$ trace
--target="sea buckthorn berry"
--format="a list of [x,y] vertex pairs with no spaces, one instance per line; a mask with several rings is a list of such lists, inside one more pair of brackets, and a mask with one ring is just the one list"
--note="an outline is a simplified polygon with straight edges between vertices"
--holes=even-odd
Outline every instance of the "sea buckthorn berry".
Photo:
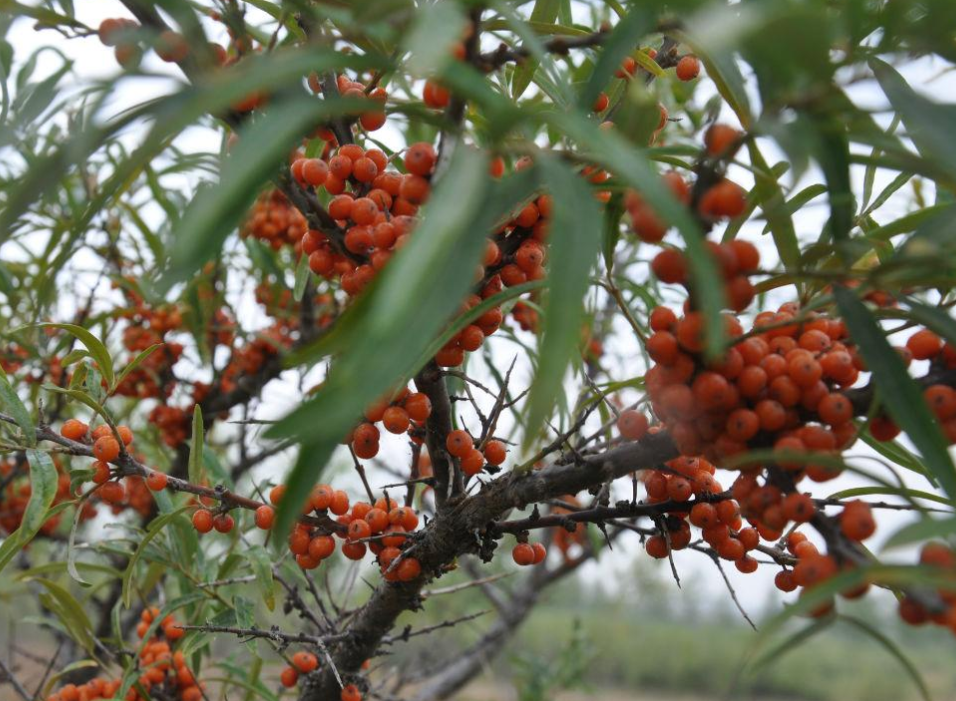
[[366,514],[365,519],[368,523],[373,533],[381,533],[390,523],[389,515],[382,509],[377,507],[372,509]]
[[924,360],[934,358],[942,349],[943,344],[940,338],[934,333],[926,329],[919,330],[907,340],[906,347],[912,353],[912,357],[917,360]]
[[932,385],[924,391],[924,399],[939,420],[943,422],[947,421],[956,417],[956,390],[946,385]]
[[107,482],[100,488],[99,493],[100,497],[108,503],[117,504],[121,503],[126,498],[126,491],[123,485],[118,482]]
[[120,453],[120,446],[118,441],[111,436],[104,436],[95,440],[93,447],[93,454],[96,459],[103,462],[111,462],[117,459]]
[[[333,537],[326,535],[321,535],[313,538],[309,541],[308,550],[309,556],[318,560],[322,560],[332,555],[335,549],[335,541]],[[350,546],[350,543],[345,544]]]
[[339,490],[335,490],[330,501],[329,509],[333,514],[341,516],[349,511],[349,498],[346,492]]
[[303,674],[307,674],[315,670],[318,666],[318,658],[312,653],[304,651],[299,651],[294,654],[292,658],[292,664],[299,673]]
[[645,414],[636,410],[624,410],[619,416],[617,422],[617,427],[622,437],[628,440],[635,441],[639,440],[645,436],[649,426],[649,422]]
[[280,674],[280,680],[283,686],[287,688],[294,687],[298,681],[298,671],[293,667],[285,667]]
[[700,528],[707,528],[717,525],[719,521],[716,508],[713,504],[702,502],[694,505],[690,511],[689,518],[691,524]]
[[162,491],[167,485],[168,481],[168,477],[165,473],[153,470],[149,473],[146,479],[146,483],[150,490],[155,491]]
[[78,441],[83,439],[86,435],[89,428],[87,424],[75,419],[68,419],[63,425],[60,432],[62,436],[70,440]]
[[193,514],[192,521],[194,528],[200,533],[207,533],[211,531],[213,527],[213,516],[210,511],[203,509],[199,509]]
[[778,590],[789,593],[795,590],[798,585],[794,579],[792,571],[788,570],[783,570],[778,572],[774,579],[774,584]]
[[794,492],[786,496],[782,504],[783,514],[788,520],[798,523],[805,523],[811,520],[817,510],[812,499],[809,494],[802,494]]
[[667,557],[670,551],[667,542],[663,536],[655,535],[647,539],[645,543],[645,549],[648,555],[656,559],[663,559]]
[[507,450],[505,444],[497,440],[488,440],[484,447],[484,458],[489,464],[497,466],[502,464],[506,460]]
[[213,521],[213,525],[216,530],[221,533],[228,533],[234,528],[234,520],[231,515],[223,513],[215,516]]
[[325,183],[329,175],[329,167],[323,160],[316,158],[310,159],[303,159],[301,169],[302,180],[306,183],[314,187],[320,187]]
[[462,458],[470,452],[474,447],[473,440],[467,431],[459,429],[450,432],[446,438],[446,447],[449,453],[455,457]]
[[686,82],[697,78],[700,72],[700,62],[698,58],[691,55],[684,55],[678,62],[676,68],[676,74],[679,80]]
[[261,529],[266,530],[271,528],[274,520],[275,514],[274,508],[268,505],[262,505],[256,509],[254,518],[256,526]]
[[269,494],[269,501],[274,505],[278,505],[282,498],[286,490],[285,485],[277,485],[270,489]]
[[96,484],[103,484],[109,480],[111,475],[111,470],[109,465],[101,461],[94,462],[94,473],[91,480]]
[[430,80],[425,83],[423,94],[423,102],[429,107],[435,109],[443,109],[450,103],[450,95],[449,91],[437,84],[435,81]]
[[406,170],[413,175],[423,176],[430,174],[435,165],[437,158],[435,151],[432,145],[424,142],[418,142],[408,147],[405,154],[404,163]]
[[743,214],[746,209],[746,194],[740,186],[730,180],[723,180],[707,190],[701,198],[699,208],[702,214],[715,217],[734,218]]
[[649,317],[649,326],[654,331],[670,331],[677,322],[677,316],[670,308],[660,306],[653,309]]
[[360,519],[354,519],[349,525],[347,531],[347,536],[349,540],[355,541],[362,540],[371,536],[372,530],[368,522]]
[[678,251],[674,249],[665,249],[657,254],[651,262],[651,271],[663,282],[669,284],[683,283],[686,279],[687,273],[686,263],[682,254]]
[[528,566],[533,564],[534,562],[535,555],[533,547],[527,543],[518,543],[513,547],[512,556],[514,562],[520,566]]
[[532,543],[532,547],[534,554],[534,558],[532,564],[538,565],[545,560],[547,556],[547,550],[544,544],[539,542]]
[[392,406],[385,410],[383,417],[383,424],[387,431],[394,434],[401,434],[408,430],[410,423],[410,418],[408,412],[404,408],[397,406]]
[[421,573],[421,566],[419,561],[415,558],[411,557],[407,557],[402,559],[396,567],[396,575],[398,580],[404,582],[408,582],[417,578]]
[[609,96],[605,93],[601,92],[596,99],[592,106],[592,111],[596,113],[600,113],[607,109],[609,102]]
[[816,410],[821,420],[825,423],[834,427],[845,424],[851,420],[853,416],[853,408],[852,404],[846,396],[840,393],[831,393],[821,399],[817,405]]
[[845,536],[851,540],[860,541],[870,537],[876,531],[876,523],[869,505],[861,501],[854,501],[846,504],[840,516],[840,526]]
[[473,476],[482,472],[485,462],[485,458],[481,451],[475,448],[471,448],[464,456],[460,458],[462,471],[469,476]]
[[342,688],[340,695],[340,701],[362,701],[362,696],[357,686],[353,684],[349,684]]
[[893,440],[901,431],[892,420],[883,416],[876,416],[869,422],[869,430],[874,439],[883,442]]
[[716,157],[727,157],[732,156],[741,137],[742,133],[736,129],[724,124],[714,124],[707,131],[704,137],[704,142],[709,155]]

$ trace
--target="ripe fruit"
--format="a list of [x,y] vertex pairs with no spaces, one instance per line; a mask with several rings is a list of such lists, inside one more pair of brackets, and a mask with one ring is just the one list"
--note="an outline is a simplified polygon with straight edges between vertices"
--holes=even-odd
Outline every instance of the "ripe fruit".
[[484,449],[484,458],[489,464],[497,466],[502,464],[506,458],[507,452],[505,444],[497,440],[490,440],[486,442]]
[[111,462],[117,459],[120,453],[120,446],[117,440],[111,436],[104,436],[95,440],[93,447],[93,454],[96,459],[103,462]]
[[534,548],[529,543],[518,543],[513,547],[512,555],[514,562],[520,566],[528,566],[534,564],[535,556]]
[[262,505],[256,509],[254,518],[256,526],[261,529],[266,530],[271,528],[274,520],[275,514],[274,508],[268,505]]
[[622,437],[627,440],[636,441],[642,439],[647,432],[649,426],[649,422],[645,414],[636,410],[624,410],[619,416],[617,422],[617,427]]
[[228,533],[234,528],[234,520],[232,516],[226,513],[222,513],[215,516],[213,520],[213,526],[219,533]]
[[292,658],[292,664],[299,673],[303,674],[307,674],[315,670],[318,666],[318,658],[312,653],[304,651],[299,651],[294,654]]
[[297,684],[298,678],[298,673],[294,667],[285,667],[281,673],[280,680],[283,686],[287,688],[293,687]]
[[876,523],[869,505],[861,501],[854,501],[847,504],[840,516],[840,526],[845,536],[851,540],[860,541],[870,537],[876,531]]
[[340,696],[340,701],[362,701],[362,695],[355,684],[349,684],[342,688]]
[[679,80],[687,82],[698,77],[700,70],[700,61],[695,56],[689,55],[684,55],[678,62],[676,68],[676,74]]
[[146,479],[146,483],[150,490],[155,491],[161,491],[167,486],[168,478],[166,474],[158,471],[151,471]]
[[704,141],[708,154],[714,157],[728,157],[732,156],[743,133],[725,124],[714,124],[709,128],[704,137]]
[[431,144],[420,142],[410,145],[405,153],[404,163],[406,170],[413,175],[424,176],[430,174],[435,165],[437,158],[435,151]]
[[83,439],[86,435],[89,429],[88,425],[75,419],[70,419],[65,422],[61,428],[61,435],[70,440],[78,441]]
[[192,521],[194,528],[200,533],[207,533],[211,531],[213,527],[213,516],[210,511],[203,509],[199,509],[193,514]]
[[446,447],[449,453],[455,457],[462,458],[470,452],[474,447],[473,440],[467,431],[459,429],[449,432],[446,438]]

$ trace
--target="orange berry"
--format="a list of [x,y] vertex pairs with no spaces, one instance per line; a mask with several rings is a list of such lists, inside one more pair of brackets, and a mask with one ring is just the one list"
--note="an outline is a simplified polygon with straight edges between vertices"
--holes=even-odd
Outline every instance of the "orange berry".
[[146,479],[146,483],[149,489],[153,491],[162,491],[167,485],[168,481],[168,477],[165,473],[153,470],[149,473]]
[[914,359],[919,360],[924,360],[934,358],[942,350],[943,344],[940,338],[934,333],[926,329],[921,329],[908,339],[906,345],[907,349],[911,352]]
[[401,434],[408,430],[410,423],[410,416],[404,408],[397,406],[390,406],[385,412],[383,416],[383,424],[386,430],[394,434]]
[[120,446],[117,440],[111,436],[104,436],[95,440],[93,447],[93,454],[96,459],[103,462],[111,462],[117,459],[120,453]]
[[670,551],[667,542],[663,536],[655,535],[647,539],[645,543],[645,549],[648,555],[657,559],[663,559],[667,557]]
[[452,430],[446,437],[446,447],[449,453],[455,457],[462,458],[470,452],[474,447],[473,440],[466,430]]
[[301,174],[304,182],[314,187],[320,187],[326,182],[329,176],[329,167],[323,160],[316,158],[310,159],[302,159]]
[[329,509],[332,513],[339,516],[345,514],[349,509],[349,497],[344,491],[336,490],[333,494],[330,502]]
[[234,520],[232,516],[228,514],[217,514],[213,520],[213,525],[216,530],[221,533],[228,533],[234,528]]
[[517,543],[513,549],[512,554],[514,562],[520,566],[528,566],[533,564],[534,562],[535,555],[533,547],[527,543]]
[[543,543],[536,542],[532,544],[532,547],[534,554],[533,564],[537,565],[544,561],[547,556],[547,550]]
[[[308,550],[308,555],[320,561],[332,555],[335,549],[335,541],[333,537],[326,535],[321,535],[313,538],[309,541]],[[353,543],[350,545],[365,545],[360,543],[358,544]]]
[[481,451],[473,447],[460,459],[462,471],[469,476],[473,476],[481,472],[485,464],[485,458]]
[[312,653],[304,651],[299,651],[294,654],[292,658],[292,664],[299,673],[303,674],[307,674],[315,670],[318,666],[318,658]]
[[594,102],[592,106],[592,111],[596,113],[600,113],[607,109],[609,102],[609,96],[605,93],[601,92]]
[[676,68],[676,74],[679,80],[686,82],[694,79],[698,77],[700,70],[700,61],[695,56],[689,55],[684,55],[678,62]]
[[269,495],[269,500],[273,505],[277,505],[281,500],[286,490],[286,485],[276,485],[270,490]]
[[736,145],[742,135],[738,130],[724,124],[714,124],[707,131],[704,138],[704,142],[709,155],[716,157],[730,157],[736,149]]
[[401,562],[397,565],[396,572],[398,581],[407,582],[416,579],[421,573],[421,566],[419,561],[415,558],[410,557],[408,558],[403,558]]
[[840,516],[841,529],[846,537],[855,541],[861,541],[871,536],[876,531],[876,523],[869,505],[861,501],[852,501],[845,506]]
[[274,520],[275,514],[274,508],[268,505],[262,505],[256,509],[254,518],[256,526],[261,529],[266,530],[271,528]]
[[213,527],[213,516],[210,511],[203,509],[199,509],[193,514],[192,521],[194,528],[200,533],[207,533],[211,531]]
[[353,684],[349,684],[342,689],[340,696],[340,701],[362,701],[362,696],[357,686]]
[[484,449],[484,459],[490,464],[498,466],[502,464],[506,458],[507,450],[503,442],[496,440],[490,440],[486,442]]
[[126,496],[126,491],[123,485],[118,482],[106,482],[99,490],[99,494],[102,499],[108,503],[117,504],[122,502]]
[[85,437],[89,428],[87,424],[75,419],[68,419],[63,425],[60,432],[62,436],[70,440],[78,441]]
[[405,153],[404,163],[406,170],[413,175],[422,176],[428,175],[434,167],[437,160],[436,154],[432,145],[424,142],[420,142],[410,145]]
[[622,437],[628,440],[635,441],[640,440],[648,432],[649,422],[647,416],[642,412],[635,410],[626,410],[619,415],[617,422],[617,427]]
[[287,688],[293,687],[297,684],[298,678],[298,671],[293,667],[287,667],[280,673],[280,680],[282,685]]

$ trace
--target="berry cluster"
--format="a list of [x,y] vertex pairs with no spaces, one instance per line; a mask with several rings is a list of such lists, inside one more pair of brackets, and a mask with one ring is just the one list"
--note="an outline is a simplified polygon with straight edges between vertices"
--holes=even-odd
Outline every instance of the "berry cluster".
[[[156,634],[147,640],[146,636],[161,612],[156,608],[147,608],[142,613],[136,629],[137,636],[144,640],[138,654],[139,675],[135,686],[129,689],[123,697],[125,701],[141,701],[145,699],[158,697],[178,701],[202,701],[205,696],[204,691],[205,685],[198,682],[186,663],[184,655],[172,649],[171,644],[183,637],[184,633],[173,616],[166,616],[156,627]],[[93,701],[97,699],[114,699],[122,686],[122,680],[109,680],[98,678],[81,685],[67,684],[46,698],[46,701]],[[141,695],[140,687],[148,696]]]
[[[0,494],[0,532],[12,533],[19,528],[32,492],[32,488],[27,471],[23,469],[22,476],[10,477],[19,468],[15,462],[0,461],[0,481],[4,486]],[[58,474],[56,492],[53,505],[61,503],[70,499],[70,477],[62,469],[59,458],[55,454],[52,458]],[[44,535],[49,535],[56,529],[61,520],[61,513],[56,513],[48,518],[41,526],[39,532]],[[81,518],[85,520],[96,515],[96,508],[85,502],[82,508]]]

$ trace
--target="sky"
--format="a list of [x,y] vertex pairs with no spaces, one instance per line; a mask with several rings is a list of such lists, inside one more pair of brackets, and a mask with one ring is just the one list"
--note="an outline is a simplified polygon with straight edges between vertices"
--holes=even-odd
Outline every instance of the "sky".
[[[116,72],[112,50],[101,45],[95,37],[66,41],[53,31],[34,31],[29,21],[17,22],[7,37],[14,46],[18,62],[40,47],[51,45],[76,62],[76,70],[83,80],[105,79]],[[148,53],[144,68],[171,77],[127,80],[109,107],[114,113],[176,88],[176,71]],[[631,377],[642,374],[637,347],[622,318],[618,320],[617,335],[606,344],[606,362],[614,376]],[[956,75],[928,58],[912,61],[900,69],[917,89],[932,93],[954,94]],[[622,545],[610,556],[586,567],[580,576],[597,586],[614,587],[615,577],[607,577],[609,567],[624,576],[641,547],[636,537],[622,539]],[[681,553],[676,560],[683,577],[697,588],[692,595],[700,592],[723,597],[724,584],[709,561],[697,553]],[[296,378],[285,377],[268,385],[256,410],[257,419],[276,419],[294,407],[300,395]],[[726,568],[738,592],[749,601],[763,601],[770,589],[776,568],[761,568],[756,574],[743,576],[731,566]],[[815,239],[828,214],[825,197],[801,212],[795,221],[798,233],[803,239]],[[220,152],[221,135],[206,129],[196,127],[179,138],[178,145],[188,152]],[[128,16],[116,0],[77,3],[79,19],[95,27],[103,17]],[[877,110],[886,106],[881,94],[869,80],[852,85],[847,91],[858,104]],[[753,221],[744,226],[740,235],[758,244],[765,261],[776,261],[771,237],[761,235],[763,221]],[[906,187],[875,216],[878,221],[887,223],[913,208],[913,203]],[[247,292],[234,290],[243,320],[252,319],[263,325],[268,322]],[[381,459],[403,466],[408,462],[404,440],[384,440]],[[881,523],[881,530],[873,541],[878,552],[883,539],[912,517],[890,512]],[[818,489],[821,496],[860,484],[859,478],[848,474]],[[55,53],[46,50],[39,59],[38,76],[55,70],[60,60]],[[495,361],[507,365],[517,350],[503,341],[495,343]],[[856,464],[874,470],[873,453],[859,443],[850,454],[861,456]],[[516,372],[516,386],[521,387],[530,379],[530,364],[520,354]],[[284,468],[289,460],[281,456],[257,471],[260,477]],[[793,188],[794,193],[812,182],[820,182],[820,173],[812,167]],[[768,296],[768,307],[787,301],[793,288],[783,288]],[[760,142],[772,163],[784,156],[767,138]],[[401,146],[400,134],[387,128],[379,132],[390,146]],[[736,167],[730,175],[747,188],[753,183],[746,170]],[[714,92],[713,84],[705,79],[699,88],[702,102]],[[487,370],[477,363],[470,367],[480,380],[491,382]],[[124,137],[131,144],[144,134],[139,126]],[[371,479],[374,487],[394,480],[384,473]],[[855,189],[858,193],[862,180],[862,167],[853,171]],[[925,487],[919,480],[905,473],[904,478],[915,488]],[[875,192],[893,176],[880,173]],[[195,178],[183,179],[182,188],[194,187]],[[728,487],[733,477],[725,472],[721,483]],[[219,27],[210,24],[207,28],[214,40]],[[888,124],[888,114],[877,114],[879,123]],[[732,114],[727,109],[721,118],[733,122]],[[91,255],[87,265],[94,266],[95,260]],[[99,292],[105,302],[108,291]],[[16,255],[7,248],[3,255]]]

